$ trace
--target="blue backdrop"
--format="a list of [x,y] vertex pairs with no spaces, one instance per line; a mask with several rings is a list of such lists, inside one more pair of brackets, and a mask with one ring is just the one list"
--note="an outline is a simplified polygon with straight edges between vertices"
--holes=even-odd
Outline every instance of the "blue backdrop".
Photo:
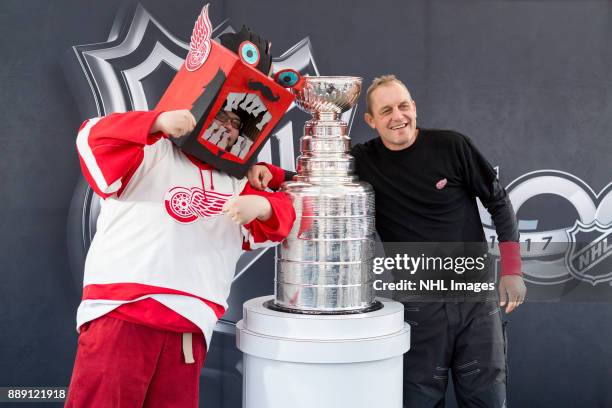
[[[612,200],[606,198],[611,180],[612,88],[612,4],[604,1],[318,1],[255,1],[211,1],[210,16],[218,30],[246,24],[272,41],[273,54],[280,55],[300,44],[309,54],[301,59],[304,71],[326,75],[360,75],[368,82],[377,75],[393,72],[408,84],[416,101],[420,126],[455,129],[470,136],[499,171],[502,183],[509,186],[525,237],[547,236],[551,231],[569,229],[577,220],[598,221],[605,232],[612,229]],[[132,19],[136,3],[109,0],[104,2],[4,0],[0,17],[1,142],[0,195],[4,200],[1,213],[0,306],[0,386],[67,386],[76,349],[75,314],[79,299],[78,273],[88,239],[85,235],[91,204],[83,185],[74,144],[76,130],[86,114],[95,114],[95,95],[78,92],[85,77],[70,70],[76,60],[72,46],[106,42]],[[612,407],[612,323],[612,288],[604,270],[596,285],[567,273],[544,277],[535,270],[527,274],[530,293],[553,292],[570,284],[582,291],[581,301],[529,301],[509,316],[509,407]],[[245,277],[237,281],[225,324],[220,330],[216,356],[208,360],[210,381],[203,380],[203,406],[238,407],[240,399],[240,358],[233,345],[232,325],[241,315],[239,304],[247,296],[272,293],[273,253],[266,252],[249,267],[239,266]],[[191,0],[161,1],[143,0],[140,5],[166,30],[186,44],[203,2]],[[376,136],[363,122],[363,95],[353,120],[351,136],[357,143]],[[596,211],[591,215],[555,187],[570,184],[587,195]],[[287,136],[297,141],[306,115],[293,111]],[[550,189],[527,188],[525,183],[547,174]],[[273,147],[270,158],[279,164],[283,155]]]

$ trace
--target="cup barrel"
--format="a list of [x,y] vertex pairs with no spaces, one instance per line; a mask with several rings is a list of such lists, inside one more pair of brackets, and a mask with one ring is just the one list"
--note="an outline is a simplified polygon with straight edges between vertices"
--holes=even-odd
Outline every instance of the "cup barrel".
[[292,182],[285,183],[282,188],[291,198],[298,217],[287,239],[280,245],[277,253],[275,291],[275,306],[296,312],[313,313],[349,313],[367,310],[374,305],[374,298],[372,264],[375,251],[374,194],[370,184],[358,181],[354,173],[354,158],[349,154],[350,143],[347,124],[338,119],[339,115],[352,107],[357,101],[361,87],[361,77],[305,77],[304,87],[295,93],[297,106],[315,117],[306,123],[301,144],[301,154],[297,161],[298,174]]
[[347,312],[357,311],[371,307],[375,303],[369,300],[374,298],[373,288],[370,281],[366,284],[348,285],[338,285],[326,287],[311,285],[300,285],[276,282],[275,289],[275,304],[281,308],[290,309],[296,311],[303,311],[310,312],[317,311],[322,313]]

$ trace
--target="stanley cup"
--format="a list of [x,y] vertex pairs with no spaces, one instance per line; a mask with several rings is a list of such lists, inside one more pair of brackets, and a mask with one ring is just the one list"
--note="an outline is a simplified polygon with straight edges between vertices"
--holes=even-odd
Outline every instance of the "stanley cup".
[[338,314],[369,311],[378,307],[374,299],[372,265],[375,247],[374,204],[374,194],[370,184],[358,181],[354,173],[354,158],[349,154],[350,144],[347,124],[340,120],[340,115],[351,108],[357,101],[361,88],[362,79],[358,77],[306,77],[303,89],[294,92],[297,106],[302,110],[313,115],[313,119],[306,122],[301,140],[301,154],[297,160],[297,174],[292,181],[284,183],[282,189],[291,196],[297,217],[294,226],[287,239],[279,246],[276,263],[275,292],[274,308],[300,313]]

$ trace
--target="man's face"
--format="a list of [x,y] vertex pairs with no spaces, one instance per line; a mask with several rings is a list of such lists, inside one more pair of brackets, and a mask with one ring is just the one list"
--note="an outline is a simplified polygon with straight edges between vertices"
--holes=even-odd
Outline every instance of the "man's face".
[[241,120],[239,116],[235,113],[230,111],[221,110],[217,115],[215,119],[227,129],[228,133],[228,144],[227,148],[231,147],[235,143],[238,138],[241,125]]
[[396,82],[390,82],[377,87],[370,95],[371,113],[365,113],[365,120],[368,125],[377,131],[384,145],[391,150],[400,150],[408,147],[413,143],[417,135],[416,122],[416,106],[409,93],[405,87]]

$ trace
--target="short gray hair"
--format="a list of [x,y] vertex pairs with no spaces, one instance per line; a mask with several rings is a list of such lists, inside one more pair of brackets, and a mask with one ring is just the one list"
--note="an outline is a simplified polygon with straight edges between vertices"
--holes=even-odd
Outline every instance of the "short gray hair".
[[393,74],[389,74],[376,77],[368,88],[366,94],[366,105],[368,113],[372,114],[371,105],[371,93],[379,87],[387,84],[393,82],[397,83],[405,88],[409,93],[407,86]]

